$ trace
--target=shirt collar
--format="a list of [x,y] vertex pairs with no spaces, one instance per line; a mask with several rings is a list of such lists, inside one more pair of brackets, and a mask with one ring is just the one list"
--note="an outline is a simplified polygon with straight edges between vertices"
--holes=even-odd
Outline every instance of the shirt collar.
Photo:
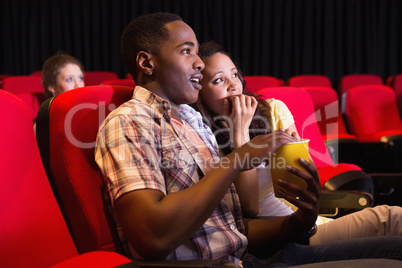
[[167,122],[170,122],[171,114],[171,106],[169,102],[143,87],[139,86],[136,86],[133,93],[133,99],[136,99],[140,101],[148,104],[159,113],[163,115],[163,116]]

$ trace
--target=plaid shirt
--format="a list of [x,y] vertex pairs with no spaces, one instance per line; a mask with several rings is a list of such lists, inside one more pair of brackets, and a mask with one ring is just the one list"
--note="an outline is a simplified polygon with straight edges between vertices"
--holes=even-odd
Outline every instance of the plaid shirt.
[[[171,108],[169,102],[160,98],[147,90],[137,86],[132,99],[111,112],[99,129],[95,151],[95,159],[105,177],[106,189],[112,203],[123,194],[140,189],[157,189],[166,195],[190,187],[199,181],[205,175],[205,167],[199,152],[187,133],[170,123]],[[233,183],[217,208],[200,229],[189,239],[170,254],[167,259],[187,260],[196,259],[218,259],[223,258],[238,263],[247,245],[247,238],[242,234],[245,232],[242,220],[240,203]],[[189,126],[188,131],[196,131],[209,150],[215,162],[220,159],[216,141],[212,132],[202,121],[201,115],[187,105],[181,105],[179,113]],[[133,258],[141,258],[127,242],[118,221],[115,222],[122,242]]]

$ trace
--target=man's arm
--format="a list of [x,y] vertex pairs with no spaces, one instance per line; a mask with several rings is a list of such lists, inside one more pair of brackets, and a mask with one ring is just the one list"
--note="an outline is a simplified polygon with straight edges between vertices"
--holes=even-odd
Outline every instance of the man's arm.
[[[252,140],[253,144],[249,142],[220,161],[225,161],[224,167],[218,163],[216,168],[211,170],[196,184],[184,190],[167,195],[155,190],[140,190],[129,192],[116,200],[115,207],[118,219],[133,248],[145,259],[163,259],[173,250],[181,244],[198,230],[213,212],[234,180],[246,166],[236,165],[236,159],[254,159],[254,164],[259,164],[257,160],[265,158],[269,151],[265,145],[270,141],[268,135],[259,136]],[[276,238],[280,224],[277,219],[265,220],[264,225],[273,227],[273,229],[258,229],[262,225],[261,221],[249,221],[249,233],[251,240],[251,246],[259,244],[262,240],[266,243],[274,243],[283,237],[286,232]],[[303,191],[292,184],[289,189],[295,192]],[[300,194],[302,200],[306,200],[308,195],[304,192]],[[265,240],[260,238],[272,236],[275,240]],[[304,172],[303,177],[311,177],[309,173]]]
[[96,161],[110,184],[110,191],[113,196],[118,196],[113,203],[116,215],[128,241],[137,253],[145,259],[163,259],[176,248],[197,232],[218,206],[225,194],[240,171],[240,165],[234,165],[235,158],[234,154],[228,156],[209,171],[207,175],[191,187],[175,193],[164,194],[165,188],[164,174],[168,170],[162,170],[160,163],[161,152],[157,148],[161,148],[159,127],[145,118],[133,121],[127,116],[120,115],[110,119],[100,132],[96,152]]
[[226,164],[229,162],[234,162],[233,155],[227,158],[225,164],[226,168],[214,168],[201,180],[194,185],[184,190],[166,195],[159,191],[150,189],[133,191],[123,195],[115,201],[115,206],[116,214],[128,240],[137,253],[138,253],[145,259],[163,259],[172,251],[183,243],[196,232],[200,229],[207,219],[218,206],[223,197],[233,180],[240,172],[234,165]]
[[[154,189],[136,190],[124,193],[115,201],[115,210],[120,224],[134,250],[145,259],[163,259],[173,250],[200,229],[203,224],[217,207],[235,178],[243,171],[259,165],[261,161],[266,160],[274,145],[280,147],[282,139],[275,140],[275,145],[268,135],[260,135],[224,158],[213,168],[196,184],[182,191],[165,195],[161,191]],[[109,168],[102,169],[107,177],[114,176],[120,172],[119,177],[130,177],[128,172],[132,172],[131,161],[133,154],[133,145],[135,134],[141,137],[141,133],[130,132],[122,136],[130,140],[124,141],[119,141],[119,147],[113,148],[116,142],[108,136],[105,140],[111,143],[105,146],[103,160],[97,159],[98,164],[106,161],[113,162],[108,164]],[[144,144],[138,144],[135,153],[141,159],[136,165],[143,166],[146,158],[143,154]],[[154,141],[148,141],[147,153],[152,154],[156,152],[151,152]],[[136,176],[141,176],[145,171],[135,170]],[[249,165],[240,165],[235,161],[240,161]],[[288,134],[278,133],[280,137]],[[122,120],[117,120],[118,124],[122,124]],[[148,135],[150,140],[155,135]],[[151,177],[155,174],[146,173]],[[252,227],[251,231],[257,230]],[[124,123],[125,127],[129,124]]]

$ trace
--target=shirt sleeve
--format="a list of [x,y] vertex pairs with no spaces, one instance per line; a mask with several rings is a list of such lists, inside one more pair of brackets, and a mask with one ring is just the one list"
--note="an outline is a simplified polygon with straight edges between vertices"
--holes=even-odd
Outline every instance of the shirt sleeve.
[[100,129],[95,150],[95,159],[105,178],[107,187],[113,204],[118,197],[130,191],[141,189],[154,189],[159,190],[166,194],[166,190],[162,172],[160,168],[160,161],[161,157],[160,146],[158,142],[158,137],[160,137],[160,130],[153,124],[144,120],[131,120],[129,115],[117,115],[107,119],[107,121]]
[[290,111],[286,105],[286,104],[279,100],[271,98],[266,100],[270,106],[271,107],[271,111],[272,125],[273,130],[277,130],[281,128],[286,129],[290,127],[291,125],[295,123],[294,120],[293,116]]

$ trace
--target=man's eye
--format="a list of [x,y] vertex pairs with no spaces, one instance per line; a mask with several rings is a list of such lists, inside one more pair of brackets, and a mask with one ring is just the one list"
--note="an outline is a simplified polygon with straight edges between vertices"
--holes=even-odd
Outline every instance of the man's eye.
[[185,54],[190,54],[191,51],[188,47],[187,49],[183,49],[182,53]]

